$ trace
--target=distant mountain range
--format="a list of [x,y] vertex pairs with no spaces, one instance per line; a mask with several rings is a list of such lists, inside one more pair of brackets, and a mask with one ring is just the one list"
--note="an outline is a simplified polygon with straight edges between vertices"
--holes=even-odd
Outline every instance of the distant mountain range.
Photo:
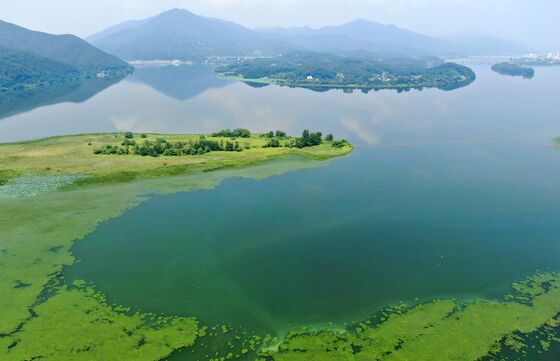
[[86,39],[92,44],[108,52],[127,60],[181,59],[186,60],[198,59],[214,56],[248,56],[277,55],[292,48],[292,45],[268,38],[257,32],[231,22],[199,16],[185,10],[174,9],[148,19],[123,23],[107,29],[100,33]]
[[79,81],[89,77],[93,77],[102,72],[107,75],[127,73],[130,69],[129,65],[113,55],[108,54],[96,48],[87,42],[73,35],[55,35],[29,30],[0,20],[0,92],[11,90],[30,90],[63,82],[74,81]]
[[86,39],[99,48],[127,60],[193,60],[214,56],[273,56],[292,51],[306,50],[337,53],[361,51],[398,56],[418,56],[423,55],[450,56],[519,53],[519,46],[488,37],[467,37],[443,39],[421,34],[391,25],[385,25],[361,19],[345,24],[314,29],[309,27],[293,28],[267,28],[252,30],[231,22],[199,16],[186,10],[174,9],[144,20],[130,21],[111,27]]

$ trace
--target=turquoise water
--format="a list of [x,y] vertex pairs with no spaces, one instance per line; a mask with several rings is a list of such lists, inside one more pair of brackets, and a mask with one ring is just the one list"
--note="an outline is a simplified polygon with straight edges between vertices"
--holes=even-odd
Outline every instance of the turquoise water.
[[79,103],[58,103],[0,119],[0,141],[24,140],[51,135],[108,131],[169,132],[206,132],[243,126],[257,132],[280,128],[294,135],[306,128],[335,134],[358,145],[350,156],[334,160],[325,167],[303,170],[262,180],[230,179],[215,189],[157,196],[119,217],[99,226],[92,234],[74,244],[73,253],[80,262],[66,270],[69,278],[78,277],[94,283],[111,301],[150,312],[198,317],[204,325],[227,324],[251,333],[282,335],[291,328],[303,325],[345,324],[365,318],[386,305],[399,301],[418,302],[438,297],[495,298],[509,291],[512,283],[538,271],[560,271],[560,150],[549,146],[551,139],[560,135],[557,94],[560,68],[538,68],[534,79],[528,80],[501,76],[490,71],[488,63],[470,62],[479,77],[471,86],[451,92],[428,90],[398,94],[392,91],[346,94],[337,90],[326,93],[272,86],[256,89],[243,84],[217,81],[207,69],[180,68],[145,69]]

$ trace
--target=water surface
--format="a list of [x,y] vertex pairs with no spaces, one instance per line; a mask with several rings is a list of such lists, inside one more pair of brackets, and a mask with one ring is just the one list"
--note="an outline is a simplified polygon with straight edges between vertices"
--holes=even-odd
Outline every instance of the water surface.
[[560,68],[538,68],[533,80],[505,77],[491,72],[488,64],[473,64],[478,79],[468,87],[449,92],[429,90],[400,93],[392,91],[346,94],[338,90],[325,93],[272,86],[261,88],[216,80],[208,69],[184,68],[142,69],[130,77],[80,103],[58,103],[0,119],[0,141],[12,141],[64,134],[113,131],[205,133],[225,128],[245,127],[254,131],[285,130],[294,135],[305,129],[328,131],[357,145],[353,154],[320,168],[303,170],[262,180],[230,179],[215,189],[157,196],[120,217],[101,225],[88,238],[76,242],[73,252],[80,262],[66,270],[69,276],[91,281],[114,302],[154,312],[197,317],[205,324],[228,323],[255,332],[281,334],[298,325],[354,322],[395,301],[418,302],[436,297],[495,298],[509,291],[511,283],[537,271],[560,271],[560,151],[547,145],[560,133],[557,98]]

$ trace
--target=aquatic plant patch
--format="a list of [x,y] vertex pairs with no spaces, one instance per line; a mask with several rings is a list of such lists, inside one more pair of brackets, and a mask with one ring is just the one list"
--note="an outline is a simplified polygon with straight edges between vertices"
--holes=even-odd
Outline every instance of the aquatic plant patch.
[[12,179],[0,187],[0,199],[11,198],[20,198],[37,196],[42,193],[51,192],[71,185],[80,180],[84,179],[86,176],[79,174],[61,174],[59,175],[25,175]]

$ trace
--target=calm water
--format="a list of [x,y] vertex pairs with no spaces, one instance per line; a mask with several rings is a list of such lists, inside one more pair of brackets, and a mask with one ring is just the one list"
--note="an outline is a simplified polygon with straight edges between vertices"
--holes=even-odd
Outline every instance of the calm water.
[[469,87],[450,92],[427,90],[398,94],[392,91],[346,94],[339,91],[316,93],[308,90],[271,87],[256,89],[243,84],[217,81],[208,70],[188,68],[141,69],[131,77],[96,94],[84,102],[51,105],[0,120],[0,141],[12,141],[59,134],[108,131],[169,132],[208,132],[224,128],[243,127],[258,131],[281,129],[295,134],[306,128],[333,133],[359,144],[354,153],[325,167],[296,172],[259,181],[232,178],[213,190],[158,196],[104,225],[76,244],[73,251],[80,262],[68,270],[69,275],[92,281],[113,301],[147,311],[198,317],[205,324],[228,323],[245,329],[280,334],[297,325],[350,322],[367,316],[388,303],[451,296],[460,298],[495,297],[508,291],[511,283],[538,270],[560,270],[560,151],[544,145],[560,134],[557,85],[560,81],[560,68],[538,68],[534,80],[505,77],[491,72],[488,65],[474,65],[479,79]]

